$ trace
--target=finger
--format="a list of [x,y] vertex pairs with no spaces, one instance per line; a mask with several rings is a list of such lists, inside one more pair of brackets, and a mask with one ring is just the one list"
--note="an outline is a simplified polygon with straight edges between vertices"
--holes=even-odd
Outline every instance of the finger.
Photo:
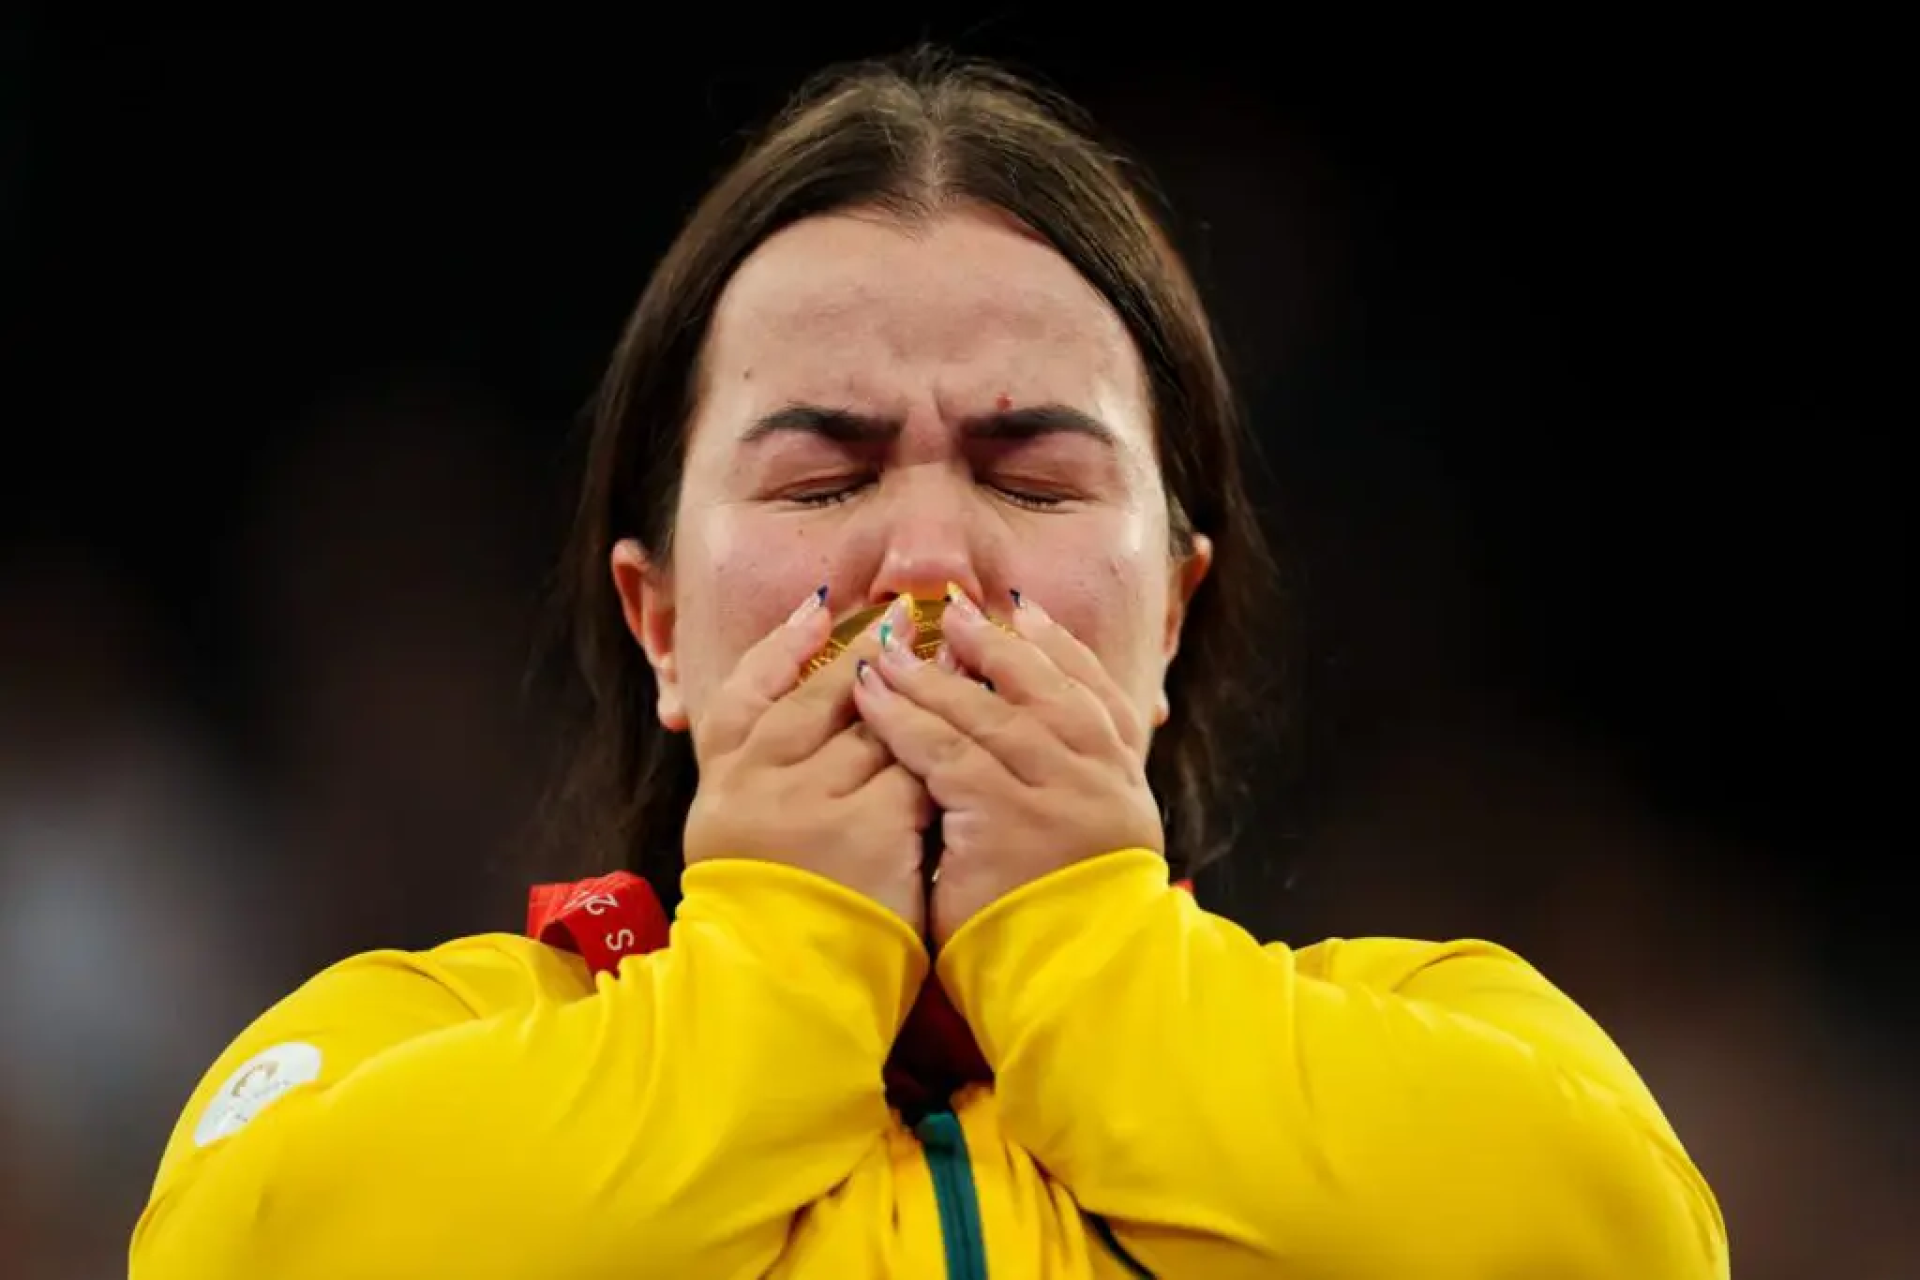
[[958,666],[991,683],[995,690],[1018,702],[1057,690],[1063,676],[1046,656],[1020,636],[995,623],[957,586],[949,586],[943,622],[944,643],[952,650]]
[[1012,622],[1016,632],[1030,641],[1053,661],[1062,672],[1092,694],[1105,710],[1116,733],[1124,745],[1143,752],[1148,742],[1146,720],[1129,700],[1093,651],[1067,629],[1056,621],[1038,603],[1016,593]]
[[856,793],[861,798],[871,800],[884,811],[906,808],[913,816],[913,830],[918,834],[923,833],[932,825],[936,806],[923,780],[896,760],[879,772]]
[[1020,709],[999,699],[968,680],[911,656],[862,664],[853,696],[863,719],[902,765],[924,780],[937,805],[953,808],[976,795],[982,787],[1015,781],[1032,785],[1045,776],[1048,747],[1057,755],[1061,746],[1049,735],[1034,732]]
[[953,649],[943,641],[936,650],[932,661],[943,671],[965,675],[991,692],[994,687],[991,681],[979,676],[962,666]]
[[851,692],[858,661],[877,657],[883,632],[904,636],[906,643],[911,643],[912,627],[910,611],[903,597],[849,644],[846,650],[764,711],[750,734],[754,747],[774,763],[793,764],[814,755],[835,735],[854,722],[855,712]]
[[707,755],[723,754],[739,747],[769,707],[799,684],[807,664],[824,645],[831,629],[831,617],[825,607],[827,588],[823,586],[810,593],[782,624],[747,650],[723,684],[710,709],[690,726],[698,754]]
[[[1105,703],[1052,659],[1049,653],[1023,635],[1009,632],[991,621],[958,588],[951,588],[942,630],[961,667],[981,675],[996,696],[1030,711],[1036,721],[1077,751],[1092,752],[1110,748],[1120,726],[1114,725]],[[1015,608],[1016,618],[1025,609]]]
[[815,758],[813,765],[825,794],[835,798],[851,794],[870,782],[875,776],[895,763],[895,757],[867,724],[856,720],[827,741]]

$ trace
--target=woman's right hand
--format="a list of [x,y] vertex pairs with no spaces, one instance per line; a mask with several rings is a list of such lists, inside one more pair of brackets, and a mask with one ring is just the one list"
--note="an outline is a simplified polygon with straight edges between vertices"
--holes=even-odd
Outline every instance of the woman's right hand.
[[782,625],[746,652],[710,707],[691,724],[700,778],[685,828],[684,847],[687,865],[715,858],[749,858],[782,863],[822,875],[873,899],[924,934],[923,834],[934,813],[923,783],[904,769],[859,720],[851,700],[857,662],[877,656],[879,620],[830,663],[802,682],[806,664],[825,646],[832,619],[816,592]]

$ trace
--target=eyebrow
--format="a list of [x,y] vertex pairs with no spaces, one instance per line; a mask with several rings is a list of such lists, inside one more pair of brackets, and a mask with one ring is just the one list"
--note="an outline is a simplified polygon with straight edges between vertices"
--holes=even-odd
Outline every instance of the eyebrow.
[[[797,403],[788,405],[756,420],[740,437],[740,443],[749,445],[782,434],[810,435],[840,444],[886,443],[897,437],[902,427],[901,420],[823,406]],[[1020,442],[1066,433],[1091,438],[1109,449],[1118,449],[1118,437],[1109,425],[1077,409],[1062,404],[1045,404],[970,416],[960,422],[963,437],[974,440]]]

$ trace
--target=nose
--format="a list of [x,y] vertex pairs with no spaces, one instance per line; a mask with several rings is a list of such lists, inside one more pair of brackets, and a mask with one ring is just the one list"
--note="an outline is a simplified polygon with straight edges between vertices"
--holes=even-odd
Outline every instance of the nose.
[[971,478],[952,476],[914,476],[915,483],[899,483],[884,505],[884,548],[870,590],[871,603],[883,603],[902,593],[925,599],[942,597],[949,582],[959,585],[972,598],[981,599],[977,520],[970,519]]

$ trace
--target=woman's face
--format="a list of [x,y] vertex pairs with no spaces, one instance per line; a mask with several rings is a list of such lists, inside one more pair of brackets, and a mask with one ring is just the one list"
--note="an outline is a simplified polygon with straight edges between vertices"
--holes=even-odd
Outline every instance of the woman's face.
[[909,227],[872,212],[815,217],[774,235],[743,264],[719,300],[704,356],[699,404],[690,433],[671,564],[650,563],[634,542],[615,548],[614,571],[629,625],[656,670],[661,722],[677,731],[698,720],[740,657],[822,583],[837,615],[902,594],[937,596],[953,581],[997,615],[1010,608],[1010,591],[1024,592],[1088,645],[1147,718],[1165,719],[1164,677],[1178,639],[1185,603],[1210,562],[1204,538],[1190,560],[1171,559],[1166,495],[1157,463],[1150,398],[1141,360],[1120,318],[1059,254],[1008,219],[988,211],[961,210]]

